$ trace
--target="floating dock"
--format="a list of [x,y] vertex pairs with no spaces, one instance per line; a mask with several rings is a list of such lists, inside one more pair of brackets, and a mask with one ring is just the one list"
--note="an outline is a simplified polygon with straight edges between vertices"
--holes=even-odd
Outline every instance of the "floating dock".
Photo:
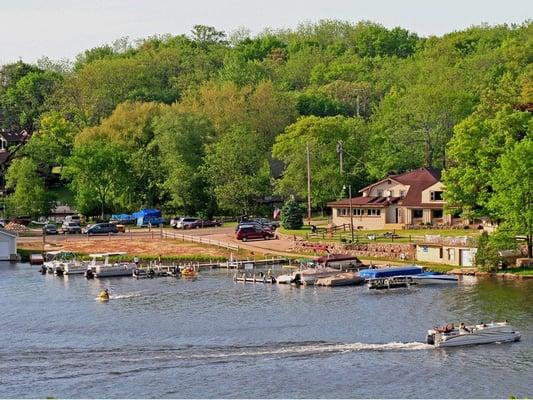
[[245,273],[241,274],[236,273],[233,278],[233,280],[237,282],[248,283],[276,284],[276,279],[274,276],[268,275],[268,276],[261,273],[257,274],[254,274],[250,275]]

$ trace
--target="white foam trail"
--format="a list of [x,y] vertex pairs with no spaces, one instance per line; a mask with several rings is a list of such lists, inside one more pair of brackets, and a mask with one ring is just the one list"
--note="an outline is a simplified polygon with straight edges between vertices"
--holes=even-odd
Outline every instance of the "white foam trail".
[[305,355],[367,351],[416,351],[433,349],[433,346],[420,342],[400,343],[402,342],[391,342],[383,344],[359,343],[333,344],[326,344],[298,345],[289,347],[273,348],[267,348],[263,349],[259,348],[243,349],[239,349],[239,351],[229,352],[220,352],[199,354],[179,355],[175,358],[182,359],[194,359],[217,358],[240,357],[279,355]]
[[130,294],[114,295],[110,295],[110,299],[122,299],[133,298],[142,296],[142,294],[138,293],[132,293]]
[[[109,300],[126,299],[131,298],[140,297],[143,295],[139,293],[132,293],[130,294],[115,295],[111,295],[109,296]],[[103,300],[99,297],[96,297],[95,300]]]

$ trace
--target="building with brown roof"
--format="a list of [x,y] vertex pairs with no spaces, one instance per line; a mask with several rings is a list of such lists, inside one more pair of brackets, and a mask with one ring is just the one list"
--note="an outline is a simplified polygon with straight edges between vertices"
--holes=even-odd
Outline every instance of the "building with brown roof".
[[[397,175],[392,175],[360,190],[361,196],[328,203],[333,211],[333,221],[334,225],[350,224],[353,218],[354,229],[401,229],[408,225],[420,225],[424,224],[441,225],[452,225],[452,217],[444,213],[443,185],[440,181],[440,172],[427,168],[421,168],[416,170]],[[354,217],[350,219],[350,207]]]

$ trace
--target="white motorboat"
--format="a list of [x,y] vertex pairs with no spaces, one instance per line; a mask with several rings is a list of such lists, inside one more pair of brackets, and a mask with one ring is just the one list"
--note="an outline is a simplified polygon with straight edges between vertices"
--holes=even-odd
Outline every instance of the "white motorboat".
[[433,272],[424,272],[420,274],[410,276],[415,284],[422,285],[445,284],[453,284],[458,282],[458,277],[454,275],[443,274],[438,272]]
[[[132,276],[137,266],[134,262],[125,262],[121,261],[117,262],[111,262],[109,257],[116,256],[122,256],[128,254],[123,252],[117,252],[113,253],[91,254],[92,260],[87,266],[85,274],[87,278],[94,277],[98,278],[105,277]],[[103,258],[103,262],[98,260]]]
[[66,251],[59,250],[57,251],[51,251],[46,253],[46,257],[47,261],[44,262],[43,265],[46,269],[48,273],[52,273],[60,276],[67,273],[66,271],[77,267],[81,267],[82,269],[80,273],[84,273],[87,267],[81,262],[76,260],[76,257],[74,253]]
[[281,284],[291,284],[291,283],[294,279],[294,274],[284,274],[276,277],[276,283]]
[[293,275],[294,278],[292,283],[303,285],[314,285],[317,280],[321,278],[324,278],[338,274],[341,272],[337,269],[328,267],[318,267],[314,268],[309,268],[299,271],[295,272]]
[[453,324],[448,324],[447,326],[428,330],[427,343],[439,347],[450,347],[467,345],[496,343],[511,342],[520,340],[521,334],[506,322],[493,322],[489,324],[483,324],[471,326],[466,326],[462,325],[458,328],[454,327]]

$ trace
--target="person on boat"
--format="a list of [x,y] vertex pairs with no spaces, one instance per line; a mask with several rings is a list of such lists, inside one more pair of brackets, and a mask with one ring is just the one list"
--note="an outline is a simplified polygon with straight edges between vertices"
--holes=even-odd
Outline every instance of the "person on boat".
[[100,299],[105,300],[109,300],[109,290],[105,289],[103,290],[102,290],[98,296]]
[[462,321],[460,324],[460,329],[459,327],[460,332],[466,333],[470,333],[470,331],[465,325]]

